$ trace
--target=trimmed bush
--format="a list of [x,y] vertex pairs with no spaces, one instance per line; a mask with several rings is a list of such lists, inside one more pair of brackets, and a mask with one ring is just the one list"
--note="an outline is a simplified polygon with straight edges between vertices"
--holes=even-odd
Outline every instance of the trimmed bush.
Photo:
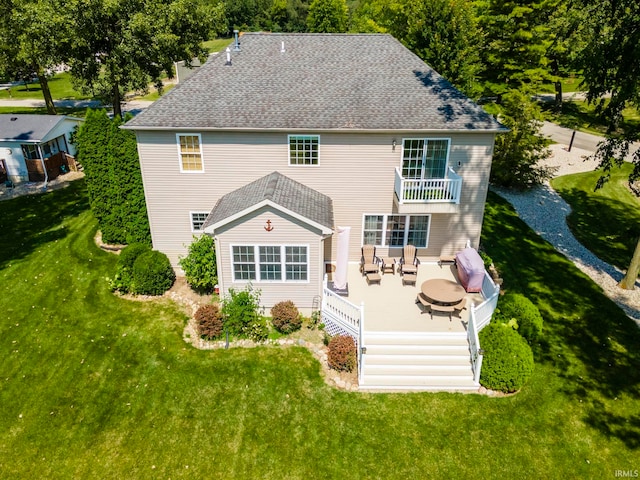
[[328,345],[328,356],[327,358],[329,367],[341,371],[346,371],[351,372],[356,366],[356,345],[352,337],[345,335],[337,335],[331,339]]
[[297,308],[292,301],[283,301],[273,306],[271,310],[272,318],[272,322],[275,328],[281,333],[288,334],[301,328],[302,322],[302,318]]
[[123,249],[118,257],[118,260],[115,277],[109,280],[112,290],[125,293],[130,291],[133,277],[133,265],[138,256],[143,253],[151,251],[151,248],[144,244],[138,243],[133,243]]
[[133,265],[133,276],[131,288],[131,293],[150,295],[161,295],[170,288],[175,280],[175,273],[167,256],[163,253],[158,251],[152,250],[138,256]]
[[186,280],[193,289],[199,292],[208,293],[212,292],[217,282],[216,257],[214,242],[211,236],[205,235],[199,237],[193,236],[193,241],[188,248],[188,256],[179,259],[179,264],[185,273]]
[[210,340],[218,338],[223,334],[223,320],[218,304],[209,304],[200,307],[196,312],[194,317],[196,321],[197,331],[200,336]]
[[533,355],[531,349],[525,340],[514,330],[510,326],[500,323],[491,323],[479,332],[480,345],[484,352],[480,381],[481,385],[489,389],[508,393],[517,391],[524,386],[532,374],[534,365]]
[[224,325],[230,335],[241,337],[248,335],[248,326],[256,323],[259,319],[259,313],[258,315],[260,291],[254,291],[249,284],[244,290],[239,291],[229,288],[229,292],[223,301],[222,311],[224,319]]
[[494,318],[498,321],[504,323],[508,323],[515,319],[517,326],[518,333],[524,337],[530,345],[536,342],[539,338],[542,332],[543,326],[543,319],[537,307],[528,298],[521,294],[515,293],[507,293],[501,297]]

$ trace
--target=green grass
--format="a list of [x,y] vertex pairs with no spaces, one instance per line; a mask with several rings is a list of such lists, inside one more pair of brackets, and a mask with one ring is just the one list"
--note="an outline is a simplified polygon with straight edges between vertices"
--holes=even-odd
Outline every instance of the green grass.
[[329,388],[321,379],[319,365],[305,349],[268,347],[199,352],[181,339],[186,316],[169,301],[143,302],[125,300],[109,293],[105,278],[113,273],[117,258],[96,248],[93,238],[97,224],[88,210],[84,183],[80,180],[62,191],[0,202],[0,347],[4,357],[0,367],[0,467],[4,478],[439,478],[613,478],[616,469],[637,468],[640,445],[640,374],[639,331],[597,286],[523,224],[506,202],[490,194],[482,241],[501,271],[507,288],[527,294],[541,309],[546,321],[543,342],[535,347],[538,362],[532,380],[520,394],[504,398],[448,393],[378,394],[348,393]]
[[155,88],[152,88],[148,94],[141,96],[136,96],[135,98],[136,100],[155,101],[157,100],[163,95],[167,93],[177,85],[172,83],[170,84],[164,85],[163,92],[161,96]]
[[[45,107],[0,107],[0,114],[37,114],[46,115],[47,111]],[[67,108],[57,107],[56,110],[57,114],[62,115],[68,115],[83,118],[86,116],[86,108]]]
[[600,171],[588,172],[558,177],[552,180],[552,185],[570,206],[572,210],[567,221],[574,235],[583,245],[603,260],[624,270],[629,266],[640,232],[640,200],[628,190],[626,185],[629,175],[633,169],[633,164],[627,163],[620,168],[613,168],[610,179],[604,187],[594,192],[594,188],[598,179],[601,175]]
[[[580,83],[582,80],[582,76],[579,74],[575,74],[567,77],[561,78],[562,89],[563,93],[574,93],[572,92],[582,91],[584,87],[580,87]],[[555,93],[555,88],[553,84],[545,84],[542,88],[542,92]]]
[[234,41],[233,37],[229,38],[220,38],[207,41],[202,44],[210,53],[222,51]]
[[[580,131],[597,135],[604,135],[608,129],[605,121],[600,116],[596,114],[594,105],[590,105],[585,101],[577,100],[563,102],[562,112],[559,113],[554,111],[554,106],[550,103],[542,105],[543,109],[548,120],[562,126]],[[632,107],[627,107],[623,112],[623,125],[640,127],[640,112],[636,109]]]
[[[71,75],[67,72],[57,74],[49,79],[48,83],[51,93],[53,99],[58,100],[66,99],[79,100],[90,99],[91,97],[83,94],[72,87],[71,80]],[[28,90],[25,85],[21,85],[12,87],[10,92],[6,90],[0,90],[0,99],[9,100],[31,99],[44,100],[39,82],[28,85]]]

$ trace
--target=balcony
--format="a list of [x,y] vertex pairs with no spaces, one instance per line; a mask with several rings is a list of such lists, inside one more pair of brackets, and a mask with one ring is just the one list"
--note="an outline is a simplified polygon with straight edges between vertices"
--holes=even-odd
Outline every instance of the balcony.
[[420,212],[445,213],[452,213],[457,212],[461,194],[462,178],[449,166],[446,178],[417,179],[403,178],[399,167],[395,167],[395,202],[399,213],[416,213]]

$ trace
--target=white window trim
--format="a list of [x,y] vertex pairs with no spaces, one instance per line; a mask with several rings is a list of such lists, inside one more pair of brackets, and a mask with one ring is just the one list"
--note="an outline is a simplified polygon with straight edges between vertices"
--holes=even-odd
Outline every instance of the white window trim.
[[[311,168],[320,166],[320,151],[321,139],[319,134],[288,134],[287,139],[287,162],[289,167],[295,167],[293,168],[302,167]],[[317,157],[317,164],[291,164],[291,137],[316,137],[318,146]]]
[[361,245],[364,245],[365,218],[368,216],[383,216],[382,233],[382,244],[374,246],[382,248],[402,248],[402,246],[394,246],[386,244],[387,226],[388,216],[405,216],[405,228],[403,241],[403,245],[407,245],[408,240],[410,221],[410,217],[429,217],[425,246],[415,246],[418,248],[428,248],[429,244],[431,227],[432,227],[432,214],[397,214],[393,213],[389,214],[375,213],[366,213],[362,215],[361,241]]
[[[310,264],[310,249],[308,244],[291,244],[269,243],[252,244],[240,243],[229,244],[230,262],[232,279],[233,283],[282,284],[306,284],[310,283],[310,277],[311,273]],[[280,247],[281,253],[281,270],[282,280],[260,280],[260,247]],[[306,248],[307,259],[306,263],[307,269],[307,280],[286,280],[286,247],[302,247]],[[234,247],[253,247],[254,251],[255,274],[257,278],[248,280],[242,279],[236,279],[235,272],[233,250]]]
[[[178,152],[178,156],[180,173],[191,174],[195,174],[204,173],[205,170],[204,165],[204,158],[203,151],[201,133],[191,133],[183,132],[181,133],[176,133],[176,147]],[[198,138],[199,147],[199,151],[201,160],[202,168],[199,170],[184,170],[183,167],[182,154],[181,150],[180,137],[184,136],[194,136]]]
[[405,141],[418,140],[422,140],[426,142],[431,141],[436,141],[443,140],[447,141],[447,149],[445,165],[445,178],[448,173],[449,164],[451,149],[452,142],[450,137],[403,137],[401,146],[400,151],[400,161],[399,166],[401,173],[403,169],[404,155],[404,149]]
[[194,226],[194,222],[193,215],[196,214],[204,214],[206,220],[206,216],[210,215],[209,214],[209,212],[203,211],[190,211],[189,214],[190,221],[191,227],[191,232],[194,233],[201,233],[204,231],[201,229],[195,229]]

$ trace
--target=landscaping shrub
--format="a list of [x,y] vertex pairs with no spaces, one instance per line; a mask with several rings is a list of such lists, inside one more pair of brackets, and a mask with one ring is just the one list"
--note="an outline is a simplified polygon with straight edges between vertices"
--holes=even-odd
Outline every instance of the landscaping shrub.
[[353,338],[347,335],[337,335],[331,339],[328,345],[328,356],[327,358],[329,367],[338,370],[351,372],[356,366],[356,346]]
[[229,334],[240,337],[248,335],[247,326],[255,324],[259,319],[259,313],[258,315],[260,292],[254,290],[248,285],[243,291],[236,291],[230,287],[228,295],[224,297],[222,311],[224,319],[224,324]]
[[212,292],[217,282],[216,261],[216,256],[214,242],[211,236],[205,235],[198,237],[194,236],[193,242],[188,246],[188,256],[179,259],[179,265],[183,269],[187,281],[194,290],[205,293]]
[[175,280],[175,273],[168,258],[164,253],[154,250],[139,255],[135,261],[133,267],[133,277],[131,287],[131,293],[150,295],[161,295],[170,288]]
[[504,392],[514,392],[522,388],[530,377],[533,371],[534,363],[532,351],[525,339],[509,326],[501,323],[491,323],[479,332],[480,345],[484,352],[480,381],[481,385],[489,389]]
[[292,301],[284,301],[278,303],[272,307],[271,311],[272,317],[272,322],[275,328],[281,333],[288,334],[301,328],[302,322],[302,318],[297,308]]
[[517,326],[518,333],[524,337],[530,345],[536,342],[540,337],[543,327],[543,319],[537,307],[528,298],[521,294],[515,293],[507,293],[499,299],[498,307],[494,316],[497,321],[504,323],[508,323],[515,319]]
[[133,243],[122,250],[119,256],[115,276],[109,280],[112,290],[116,291],[120,291],[125,293],[130,291],[133,277],[133,266],[137,257],[143,253],[151,251],[151,248],[144,244],[138,243]]
[[265,318],[259,316],[252,321],[243,326],[243,336],[244,336],[258,343],[266,341],[268,337],[269,331]]
[[483,251],[479,250],[478,252],[480,256],[483,261],[484,266],[486,270],[490,270],[489,269],[493,263],[493,261],[491,257]]
[[194,317],[196,321],[197,331],[200,336],[210,340],[218,338],[223,334],[223,323],[222,314],[217,304],[209,304],[200,307],[196,312]]

